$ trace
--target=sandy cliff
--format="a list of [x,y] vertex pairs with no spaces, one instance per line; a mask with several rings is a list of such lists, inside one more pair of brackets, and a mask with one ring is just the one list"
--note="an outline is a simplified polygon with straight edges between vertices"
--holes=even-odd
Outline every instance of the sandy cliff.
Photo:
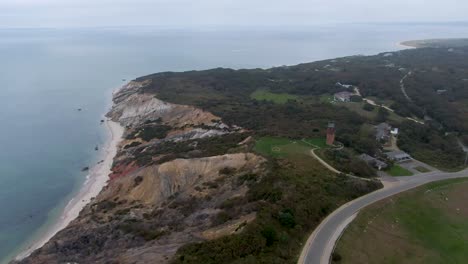
[[219,216],[226,201],[244,196],[249,186],[242,180],[244,176],[260,177],[264,171],[264,159],[248,151],[249,135],[239,127],[230,127],[224,124],[220,118],[210,113],[194,107],[163,102],[153,95],[140,92],[147,83],[131,82],[114,95],[114,106],[107,116],[125,126],[124,139],[115,158],[109,183],[94,200],[84,208],[79,217],[66,228],[55,236],[43,247],[20,263],[59,263],[66,262],[89,263],[168,263],[179,247],[187,243],[209,239],[241,231],[243,223],[251,221],[255,218],[255,213],[248,207],[231,212],[231,217],[220,220]]

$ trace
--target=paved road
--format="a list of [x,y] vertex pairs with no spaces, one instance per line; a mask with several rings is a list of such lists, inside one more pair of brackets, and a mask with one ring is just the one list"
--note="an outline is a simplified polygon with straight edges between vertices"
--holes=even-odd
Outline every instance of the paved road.
[[454,178],[468,177],[468,169],[463,171],[454,173],[433,172],[417,175],[410,177],[397,177],[398,181],[388,185],[383,189],[374,192],[350,202],[344,205],[331,214],[321,223],[310,237],[302,252],[301,256],[299,260],[299,264],[329,264],[330,257],[335,245],[336,241],[340,236],[346,225],[358,211],[367,206],[390,196],[394,195],[430,182]]

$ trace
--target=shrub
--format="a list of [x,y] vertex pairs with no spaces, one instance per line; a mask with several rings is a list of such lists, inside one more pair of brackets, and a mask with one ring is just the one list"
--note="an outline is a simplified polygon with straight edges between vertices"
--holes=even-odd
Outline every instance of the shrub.
[[335,252],[333,252],[332,255],[332,261],[336,262],[340,262],[342,259],[341,255],[339,253]]
[[362,108],[364,109],[362,110],[368,111],[370,112],[374,110],[375,108],[374,106],[368,103],[365,103]]
[[261,232],[262,236],[265,238],[266,242],[266,246],[271,246],[278,240],[277,233],[274,227],[270,226],[266,226]]
[[350,101],[353,102],[361,102],[363,100],[361,96],[357,95],[353,95],[350,97]]
[[235,168],[229,167],[224,167],[223,169],[219,170],[219,174],[229,175],[233,174],[236,170]]
[[290,228],[294,228],[296,224],[294,216],[292,213],[292,211],[288,209],[286,209],[279,213],[278,218],[279,221],[281,225]]
[[143,177],[141,176],[136,176],[134,179],[134,187],[138,186],[143,180]]
[[135,147],[141,145],[141,143],[136,141],[134,142],[133,142],[124,146],[124,149],[128,149],[132,147]]
[[232,219],[230,215],[226,212],[224,211],[222,211],[218,213],[213,221],[213,225],[219,225],[224,223]]

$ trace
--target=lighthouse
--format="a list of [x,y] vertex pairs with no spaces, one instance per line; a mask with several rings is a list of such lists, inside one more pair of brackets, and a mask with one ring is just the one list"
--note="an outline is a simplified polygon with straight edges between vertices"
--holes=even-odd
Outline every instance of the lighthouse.
[[335,123],[333,122],[329,122],[328,125],[326,133],[326,144],[331,146],[332,145],[334,144],[335,136],[335,130],[336,132]]

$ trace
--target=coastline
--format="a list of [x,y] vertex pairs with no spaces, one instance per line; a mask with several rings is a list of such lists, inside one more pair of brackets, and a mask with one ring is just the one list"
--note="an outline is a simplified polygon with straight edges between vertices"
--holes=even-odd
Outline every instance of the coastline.
[[108,177],[111,172],[111,168],[113,160],[117,153],[118,147],[123,135],[124,129],[119,123],[107,119],[105,123],[108,133],[108,138],[99,159],[100,162],[91,168],[88,175],[86,176],[86,180],[77,193],[68,203],[57,220],[38,240],[33,242],[30,246],[15,257],[14,260],[20,260],[26,258],[36,250],[45,244],[56,234],[67,226],[71,222],[76,219],[83,208],[95,197],[96,197],[107,184],[109,178]]
[[411,45],[408,43],[412,41],[401,41],[403,42],[399,42],[398,41],[397,46],[403,49],[413,49],[417,48],[417,46]]

